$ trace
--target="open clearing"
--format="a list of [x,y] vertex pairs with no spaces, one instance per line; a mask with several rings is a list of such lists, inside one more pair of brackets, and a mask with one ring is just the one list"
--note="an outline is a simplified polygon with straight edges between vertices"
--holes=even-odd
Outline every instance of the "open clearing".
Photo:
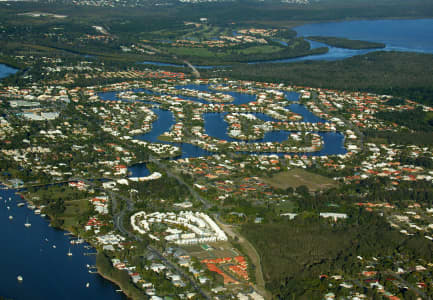
[[287,171],[281,172],[276,174],[271,177],[266,178],[262,178],[264,182],[276,188],[282,189],[286,189],[289,187],[295,188],[303,185],[307,186],[310,191],[320,190],[324,189],[328,189],[338,185],[338,183],[331,179],[323,176],[306,171],[302,169],[297,168]]

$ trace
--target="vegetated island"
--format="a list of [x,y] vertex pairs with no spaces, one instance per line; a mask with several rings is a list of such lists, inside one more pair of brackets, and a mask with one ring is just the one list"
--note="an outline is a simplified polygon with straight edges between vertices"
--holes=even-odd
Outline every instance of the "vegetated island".
[[368,49],[385,48],[386,44],[382,43],[373,42],[357,40],[353,40],[345,38],[334,37],[320,36],[309,36],[308,39],[314,41],[324,43],[328,45],[336,47],[341,48],[356,50]]

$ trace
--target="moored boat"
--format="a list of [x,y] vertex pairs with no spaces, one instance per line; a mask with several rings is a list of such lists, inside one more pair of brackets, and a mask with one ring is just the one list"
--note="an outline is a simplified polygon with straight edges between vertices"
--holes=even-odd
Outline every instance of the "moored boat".
[[24,226],[27,228],[31,227],[31,224],[28,220],[28,218],[26,218],[26,223],[24,223]]

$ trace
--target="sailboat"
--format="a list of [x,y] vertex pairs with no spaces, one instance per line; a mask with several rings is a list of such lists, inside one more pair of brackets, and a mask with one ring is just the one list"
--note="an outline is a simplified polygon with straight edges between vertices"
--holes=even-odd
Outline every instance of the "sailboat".
[[28,218],[27,216],[26,221],[26,223],[24,223],[24,226],[27,228],[31,227],[31,223],[29,223]]
[[67,254],[68,256],[72,256],[72,252],[70,251],[70,247]]

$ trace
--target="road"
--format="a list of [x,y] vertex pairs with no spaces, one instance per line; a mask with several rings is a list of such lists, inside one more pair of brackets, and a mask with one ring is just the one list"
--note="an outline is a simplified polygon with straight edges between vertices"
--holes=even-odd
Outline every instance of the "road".
[[[213,215],[221,227],[228,235],[233,237],[237,236],[239,241],[243,246],[245,250],[255,266],[256,273],[255,274],[257,284],[253,286],[259,293],[263,295],[266,299],[270,299],[271,297],[270,293],[266,290],[265,285],[261,264],[260,257],[253,245],[241,235],[232,229],[230,225],[225,224],[220,220],[218,215]],[[186,186],[195,199],[203,204],[205,209],[208,209],[213,206],[207,200],[202,197],[188,184],[179,176],[173,173],[162,163],[158,160],[151,156],[150,155],[149,161],[157,165],[167,173],[167,176],[174,178],[178,181],[179,184]]]
[[[134,204],[130,198],[124,196],[107,189],[101,187],[100,189],[107,193],[111,200],[111,205],[112,209],[114,226],[124,235],[130,238],[139,242],[143,242],[141,237],[127,230],[124,226],[124,218],[127,212],[133,211],[134,207]],[[149,245],[147,249],[161,259],[166,265],[175,270],[192,285],[194,289],[199,293],[206,299],[210,299],[210,298],[193,279],[175,264],[165,258],[158,250],[154,248]],[[79,180],[92,187],[96,188],[93,182],[85,179],[79,178],[70,181]],[[119,199],[127,205],[123,209],[116,213],[119,203]]]
[[265,282],[262,270],[261,260],[259,255],[254,246],[246,239],[239,233],[234,229],[232,225],[226,224],[221,220],[218,215],[214,215],[215,219],[218,224],[227,234],[233,238],[236,237],[238,238],[238,242],[242,245],[243,249],[251,260],[251,261],[255,266],[255,272],[256,284],[252,286],[256,290],[267,299],[271,299],[272,297],[270,292],[266,290],[265,286]]
[[[142,238],[134,233],[127,230],[124,226],[124,218],[127,213],[133,211],[134,205],[132,199],[119,194],[107,189],[100,188],[110,196],[111,202],[113,217],[114,226],[124,235],[130,238],[139,242],[143,242]],[[185,273],[181,268],[174,263],[165,258],[157,249],[149,245],[147,249],[159,258],[166,265],[170,268],[176,270],[183,278],[187,280],[196,291],[203,296],[204,299],[211,299],[191,277],[190,275]],[[122,209],[116,213],[119,204],[119,200],[123,201],[127,205]],[[94,183],[90,181],[81,179],[76,179],[82,181],[90,186],[95,187]]]
[[188,189],[190,193],[197,201],[201,202],[206,210],[211,208],[212,204],[208,201],[202,197],[187,183],[178,175],[170,171],[165,164],[151,156],[149,156],[149,161],[156,164],[159,168],[163,169],[166,173],[168,177],[174,178],[180,184],[184,186]]
[[431,298],[424,293],[423,291],[411,284],[405,280],[398,274],[392,271],[386,271],[382,273],[395,277],[398,280],[405,285],[410,289],[414,291],[420,296],[424,299],[426,299],[430,300]]
[[197,78],[200,78],[200,74],[196,67],[192,65],[189,61],[185,60],[183,61],[190,69],[191,67],[193,75]]
[[[161,50],[152,46],[143,44],[139,44],[143,47],[155,52],[166,55],[171,55],[173,59],[177,61],[179,61],[179,59],[176,55],[172,55],[170,53],[161,51]],[[196,67],[192,65],[189,61],[185,60],[183,60],[183,63],[191,69],[192,71],[193,76],[197,78],[200,78],[201,75],[200,74]]]

